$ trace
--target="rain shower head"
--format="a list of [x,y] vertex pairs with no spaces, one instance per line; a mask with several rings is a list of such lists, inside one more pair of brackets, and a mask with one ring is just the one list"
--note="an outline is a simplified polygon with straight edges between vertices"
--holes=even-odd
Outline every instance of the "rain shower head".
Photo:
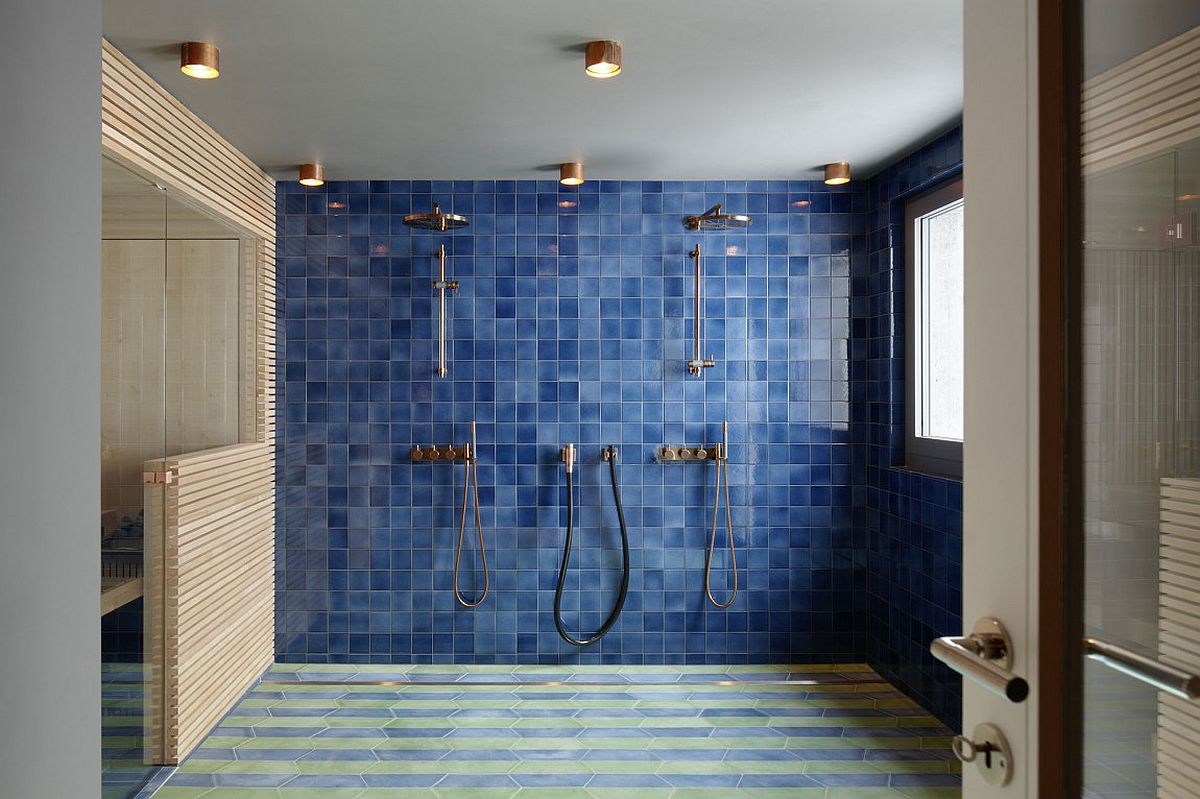
[[444,231],[466,227],[469,223],[468,218],[464,216],[441,212],[439,203],[434,202],[432,213],[406,215],[403,219],[403,223],[407,226],[418,229]]
[[684,225],[687,230],[698,231],[739,229],[749,226],[751,222],[751,217],[743,214],[736,214],[722,213],[722,206],[719,203],[698,216],[689,216],[685,218]]

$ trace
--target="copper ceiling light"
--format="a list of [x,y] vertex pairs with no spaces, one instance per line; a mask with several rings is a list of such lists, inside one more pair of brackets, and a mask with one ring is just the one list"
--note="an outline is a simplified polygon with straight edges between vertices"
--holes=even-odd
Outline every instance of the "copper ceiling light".
[[609,40],[589,41],[586,46],[585,69],[586,74],[594,78],[604,79],[617,76],[622,71],[622,54],[620,42]]
[[831,186],[842,185],[850,182],[851,178],[850,165],[846,162],[835,162],[824,165],[824,183]]
[[298,172],[298,182],[304,186],[315,187],[325,184],[323,165],[314,163],[309,163],[300,165]]
[[181,54],[180,69],[184,74],[197,79],[208,80],[217,78],[220,74],[219,65],[220,50],[215,45],[203,42],[186,42],[181,45]]
[[567,186],[578,186],[584,183],[584,165],[579,162],[567,162],[560,165],[560,184]]

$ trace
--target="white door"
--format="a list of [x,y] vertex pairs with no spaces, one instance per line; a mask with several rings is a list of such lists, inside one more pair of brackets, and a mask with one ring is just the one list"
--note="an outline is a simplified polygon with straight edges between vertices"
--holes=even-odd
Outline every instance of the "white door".
[[969,737],[979,723],[994,723],[1011,745],[1011,779],[1004,787],[987,783],[973,764],[963,766],[963,795],[969,799],[1034,797],[1037,771],[1036,711],[1039,695],[1032,678],[1036,671],[1038,430],[1037,425],[1037,235],[1036,0],[966,0],[964,18],[964,201],[965,208],[964,281],[965,358],[964,431],[963,620],[969,634],[975,621],[989,616],[1002,622],[1012,639],[1012,673],[1030,680],[1031,692],[1023,702],[1012,702],[964,676],[962,733]]
[[[1063,536],[1068,563],[1064,594],[1041,609],[1066,619],[1063,636],[1039,641],[1039,539],[1039,490],[1059,490],[1057,475],[1039,472],[1039,345],[1059,332],[1039,328],[1039,278],[1048,254],[1039,252],[1039,151],[1039,88],[1039,75],[1038,0],[966,1],[964,46],[965,360],[963,617],[967,628],[934,649],[966,674],[960,752],[974,761],[963,766],[963,795],[968,799],[1038,796],[1039,774],[1072,773],[1068,793],[1090,799],[1200,797],[1195,748],[1200,739],[1200,268],[1200,2],[1122,3],[1082,0],[1078,27],[1082,86],[1064,86],[1066,104],[1079,98],[1082,134],[1066,147],[1079,147],[1079,177],[1065,181],[1068,207],[1078,211],[1078,229],[1062,224],[1068,255],[1067,359],[1078,369],[1065,391],[1066,416],[1078,423],[1078,450],[1068,449]],[[979,620],[991,617],[1004,624],[1012,644],[1005,670],[978,655],[987,639],[966,637]],[[1007,781],[979,766],[984,751],[1003,736],[1009,751],[1002,759],[1012,769]],[[1064,735],[1038,741],[1039,711],[1057,707],[1062,698]],[[1062,686],[1039,685],[1039,647],[1048,662],[1067,652]]]

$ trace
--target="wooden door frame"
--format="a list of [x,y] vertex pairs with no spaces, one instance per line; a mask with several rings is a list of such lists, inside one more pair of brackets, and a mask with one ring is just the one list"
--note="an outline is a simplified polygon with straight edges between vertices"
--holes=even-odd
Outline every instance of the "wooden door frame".
[[1081,401],[1081,245],[1082,236],[1081,157],[1082,27],[1080,0],[1040,0],[1038,7],[1038,108],[1039,334],[1038,357],[1039,471],[1040,475],[1038,557],[1039,600],[1036,631],[1039,655],[1037,676],[1039,749],[1037,787],[1039,797],[1079,797],[1082,790],[1083,575],[1084,553],[1082,514],[1082,434]]

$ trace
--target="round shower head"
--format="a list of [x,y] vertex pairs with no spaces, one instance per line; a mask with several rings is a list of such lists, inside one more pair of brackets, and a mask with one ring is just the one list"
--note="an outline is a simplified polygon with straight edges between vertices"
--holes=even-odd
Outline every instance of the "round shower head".
[[721,207],[719,203],[698,216],[689,216],[685,218],[684,225],[687,230],[697,231],[726,230],[744,228],[751,224],[751,217],[743,214],[722,213]]
[[441,212],[439,203],[434,202],[432,213],[422,214],[408,214],[403,219],[403,223],[407,226],[418,229],[445,231],[465,227],[469,224],[468,218],[464,216]]

